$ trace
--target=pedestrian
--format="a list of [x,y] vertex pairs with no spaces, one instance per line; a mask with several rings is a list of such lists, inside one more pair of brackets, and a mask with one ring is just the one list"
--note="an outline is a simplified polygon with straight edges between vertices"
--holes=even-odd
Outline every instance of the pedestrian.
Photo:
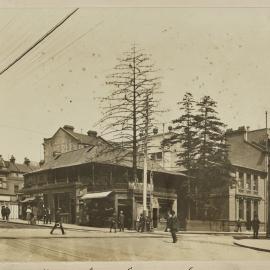
[[257,215],[255,215],[253,220],[251,222],[253,230],[253,237],[254,239],[258,239],[258,234],[260,223],[260,222]]
[[5,207],[4,204],[1,208],[1,212],[2,218],[4,221],[6,217]]
[[144,232],[145,223],[145,219],[142,213],[140,215],[139,222],[139,226],[138,231],[140,232]]
[[113,228],[116,234],[117,224],[117,216],[115,212],[114,212],[111,218],[110,231],[111,232]]
[[241,232],[242,232],[241,225],[242,225],[241,220],[240,218],[239,218],[236,223],[236,232],[240,231]]
[[7,205],[5,208],[6,222],[10,221],[9,220],[9,217],[11,212],[9,207]]
[[120,233],[122,230],[124,233],[124,223],[125,217],[123,211],[120,211],[119,220]]
[[139,232],[139,226],[140,216],[138,215],[136,219],[136,231]]
[[33,214],[32,224],[36,224],[36,222],[38,218],[38,210],[37,206],[33,206],[32,214]]
[[48,223],[47,220],[47,208],[45,207],[43,207],[43,224],[47,224]]
[[31,217],[32,211],[30,206],[27,206],[26,215],[26,219],[28,223],[29,225],[31,221]]
[[50,234],[53,234],[53,232],[59,225],[59,227],[61,230],[63,236],[65,234],[64,229],[62,225],[61,209],[62,208],[58,208],[58,209],[55,214],[55,224],[50,232]]
[[168,224],[170,217],[171,219],[171,215],[169,212],[166,217],[166,224],[164,232],[168,232]]
[[178,222],[177,218],[175,214],[175,211],[172,210],[171,212],[171,216],[169,220],[169,227],[173,241],[173,243],[176,243],[177,242],[177,238],[176,233],[178,230]]
[[51,211],[49,207],[48,206],[46,212],[47,216],[46,223],[47,225],[49,221],[49,224],[51,224]]

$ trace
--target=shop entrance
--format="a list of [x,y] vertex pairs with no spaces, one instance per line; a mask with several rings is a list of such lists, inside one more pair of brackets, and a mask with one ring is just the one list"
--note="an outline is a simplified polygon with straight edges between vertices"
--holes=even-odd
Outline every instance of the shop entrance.
[[120,211],[124,211],[123,212],[125,216],[125,219],[124,223],[125,228],[130,229],[132,229],[132,212],[133,210],[132,205],[132,201],[130,200],[123,199],[119,199],[118,202],[118,216],[120,213]]

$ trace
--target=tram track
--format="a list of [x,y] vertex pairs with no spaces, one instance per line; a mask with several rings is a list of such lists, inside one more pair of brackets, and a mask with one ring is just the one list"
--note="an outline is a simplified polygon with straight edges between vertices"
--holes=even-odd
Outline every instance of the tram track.
[[24,241],[20,239],[13,239],[13,241],[16,247],[20,246],[23,247],[28,250],[34,249],[35,251],[35,253],[40,253],[38,254],[44,255],[55,258],[60,259],[58,258],[64,257],[64,261],[68,260],[71,261],[77,261],[75,260],[84,261],[89,261],[89,257],[82,256],[75,254],[63,249],[64,250],[55,249],[42,245],[31,243],[25,239],[25,241]]

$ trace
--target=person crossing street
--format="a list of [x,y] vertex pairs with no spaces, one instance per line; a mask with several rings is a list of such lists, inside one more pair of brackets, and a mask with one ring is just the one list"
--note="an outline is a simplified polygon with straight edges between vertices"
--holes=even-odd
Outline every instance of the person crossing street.
[[63,236],[65,234],[64,229],[62,225],[61,211],[61,207],[60,209],[59,207],[55,214],[55,224],[50,233],[51,234],[53,234],[53,232],[59,225],[59,227],[61,230]]
[[176,243],[177,242],[177,238],[176,233],[178,230],[178,222],[177,218],[175,214],[175,211],[172,210],[171,212],[171,216],[168,221],[169,221],[168,226],[168,227],[170,230],[173,241],[173,243]]

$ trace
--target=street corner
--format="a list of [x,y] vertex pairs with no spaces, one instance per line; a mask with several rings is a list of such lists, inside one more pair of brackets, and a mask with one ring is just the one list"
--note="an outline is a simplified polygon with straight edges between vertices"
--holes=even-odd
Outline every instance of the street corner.
[[237,246],[239,246],[245,248],[253,249],[258,251],[269,252],[270,252],[270,240],[268,239],[257,239],[247,238],[245,239],[234,239],[233,244]]

